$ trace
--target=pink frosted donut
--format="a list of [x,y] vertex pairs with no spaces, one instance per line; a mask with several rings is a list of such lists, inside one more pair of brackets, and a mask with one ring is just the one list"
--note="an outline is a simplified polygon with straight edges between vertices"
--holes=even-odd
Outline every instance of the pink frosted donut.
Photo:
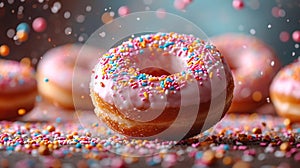
[[[157,33],[144,35],[127,41],[116,47],[111,49],[101,57],[93,72],[90,85],[91,91],[91,95],[97,116],[111,128],[116,131],[124,135],[134,137],[154,137],[156,136],[171,139],[183,133],[188,137],[195,135],[217,123],[228,109],[231,102],[233,90],[233,80],[228,66],[223,62],[223,58],[213,45],[191,35],[172,33]],[[168,133],[164,136],[162,133]]]
[[27,65],[14,61],[0,59],[0,120],[14,119],[18,117],[22,116],[30,111],[34,106],[37,93],[37,84],[35,78],[35,73],[33,68]]
[[234,95],[232,104],[228,112],[252,112],[258,107],[267,102],[266,99],[269,95],[269,87],[272,80],[276,73],[280,67],[280,63],[278,59],[272,49],[263,42],[255,37],[239,34],[227,34],[216,37],[212,37],[213,42],[224,56],[225,59],[232,71],[235,84]]
[[[68,44],[51,49],[44,54],[39,63],[37,68],[37,72],[38,90],[40,95],[45,99],[53,103],[54,105],[69,109],[74,109],[75,107],[81,109],[91,109],[92,105],[91,100],[89,96],[89,83],[92,66],[90,63],[90,59],[87,55],[86,59],[81,59],[77,62],[80,51],[82,46],[78,44]],[[76,74],[73,72],[76,68]]]
[[276,111],[280,116],[288,118],[292,121],[300,121],[300,56],[297,61],[286,66],[278,72],[273,81],[270,88],[270,96],[273,103],[275,107]]

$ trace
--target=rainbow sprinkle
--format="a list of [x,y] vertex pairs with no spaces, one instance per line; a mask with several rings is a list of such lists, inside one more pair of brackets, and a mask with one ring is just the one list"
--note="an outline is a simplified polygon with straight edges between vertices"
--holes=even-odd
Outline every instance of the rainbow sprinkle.
[[[100,69],[96,70],[94,78],[100,78],[103,80],[112,80],[114,83],[113,90],[121,90],[125,87],[130,87],[133,89],[141,89],[141,97],[146,99],[153,94],[170,94],[175,93],[186,85],[187,80],[197,80],[200,86],[205,81],[207,81],[216,76],[221,79],[219,68],[222,68],[223,58],[215,46],[191,35],[187,35],[174,33],[157,33],[155,34],[149,34],[134,38],[122,43],[120,46],[110,49],[100,60]],[[163,75],[157,76],[142,72],[139,66],[144,63],[146,57],[149,61],[146,63],[151,65],[151,60],[156,61],[162,59],[164,59],[159,57],[171,57],[168,59],[174,59],[175,57],[182,63],[184,68],[179,70],[179,72],[171,73],[168,75]],[[102,87],[106,87],[102,82],[98,83]],[[171,62],[166,62],[166,64],[171,64]]]
[[34,76],[35,74],[34,69],[30,67],[19,63],[19,62],[7,60],[0,59],[0,68],[1,66],[0,73],[0,88],[4,88],[3,89],[10,87],[14,87],[22,85],[26,82],[32,80],[34,80]]
[[[165,167],[185,167],[240,167],[240,164],[256,167],[276,167],[284,163],[288,163],[288,166],[297,165],[300,160],[299,123],[292,123],[276,116],[255,114],[248,115],[241,115],[229,114],[213,129],[208,130],[198,137],[180,142],[155,140],[132,139],[126,138],[112,132],[102,125],[95,125],[95,129],[103,130],[103,133],[84,128],[76,120],[71,122],[26,122],[18,121],[14,122],[0,121],[0,140],[1,160],[0,167],[19,167],[22,165],[26,167],[63,167],[69,164],[75,165],[78,167],[105,167],[158,166]],[[92,116],[84,115],[84,121],[89,124],[93,124],[88,118]],[[279,159],[277,163],[273,161]]]

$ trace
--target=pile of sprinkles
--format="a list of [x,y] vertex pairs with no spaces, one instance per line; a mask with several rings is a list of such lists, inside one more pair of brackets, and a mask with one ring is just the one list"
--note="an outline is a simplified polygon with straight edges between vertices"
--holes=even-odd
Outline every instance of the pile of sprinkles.
[[[220,69],[222,66],[223,60],[221,55],[217,49],[211,44],[191,35],[172,33],[160,33],[143,35],[135,38],[131,38],[117,47],[111,49],[101,58],[100,63],[101,68],[96,72],[95,79],[100,78],[104,80],[114,80],[114,90],[118,90],[128,86],[134,89],[138,88],[143,91],[142,95],[146,98],[151,94],[164,93],[172,93],[178,91],[186,85],[186,81],[196,79],[200,86],[205,82],[216,76],[221,80]],[[143,54],[149,54],[149,51],[151,55],[154,51],[158,56],[165,57],[178,57],[183,60],[185,68],[183,71],[168,75],[155,76],[153,75],[141,72],[136,62],[139,62]],[[100,82],[100,86],[104,88],[105,87],[104,83]],[[156,53],[161,53],[160,55]]]
[[[228,114],[217,126],[205,132],[200,136],[178,142],[157,140],[129,139],[116,134],[100,124],[89,123],[99,130],[98,133],[92,133],[93,131],[83,127],[78,122],[74,121],[63,122],[59,119],[54,122],[26,122],[18,121],[12,122],[4,121],[0,121],[0,167],[14,167],[22,165],[26,167],[138,167],[142,166],[155,167],[179,167],[183,166],[194,167],[238,167],[242,166],[251,167],[274,167],[281,166],[292,167],[300,163],[300,134],[299,124],[293,124],[288,120],[269,115],[262,115],[254,114],[248,115]],[[237,119],[242,122],[236,122]]]
[[[177,144],[171,141],[128,139],[115,134],[102,125],[91,123],[95,128],[102,131],[102,136],[96,135],[85,129],[78,122],[61,122],[59,117],[55,122],[44,122],[0,121],[0,167],[147,167],[232,167],[236,168],[243,167],[260,167],[264,168],[277,167],[286,168],[299,166],[300,158],[300,123],[293,124],[287,119],[279,118],[275,116],[251,114],[245,115],[229,114],[215,127],[203,133],[205,138],[199,137],[183,141]],[[29,27],[34,19],[33,15],[25,18],[22,11],[31,11],[44,12],[49,10],[53,15],[60,14],[64,20],[75,18],[76,23],[84,25],[88,12],[102,19],[104,24],[114,19],[113,7],[106,7],[104,13],[100,13],[88,4],[81,5],[85,10],[84,14],[61,10],[64,5],[57,1],[51,4],[47,1],[39,0],[33,6],[26,1],[30,8],[24,3],[10,0],[6,2],[0,2],[0,9],[7,8],[3,18],[9,15],[17,16],[16,21],[24,20]],[[132,68],[122,74],[129,73],[131,77],[128,82],[121,81],[121,76],[113,76],[117,83],[116,88],[125,85],[134,88],[140,87],[144,89],[143,95],[146,99],[150,94],[147,89],[153,87],[152,80],[156,80],[160,83],[155,85],[158,92],[168,93],[184,87],[184,83],[173,82],[181,76],[188,78],[195,77],[200,83],[219,73],[205,69],[206,64],[190,71],[174,74],[171,79],[166,76],[156,77],[141,73],[133,73]],[[54,40],[49,29],[41,27],[35,29],[32,24],[33,30],[40,32],[48,30],[45,34],[35,34],[27,29],[15,29],[16,25],[13,25],[6,21],[5,30],[1,35],[10,39],[0,43],[0,56],[9,56],[11,52],[19,51],[26,52],[23,48],[32,39],[43,45],[47,43],[55,46]],[[294,57],[299,46],[299,30],[286,32],[282,30],[282,32],[277,32],[277,38],[284,44],[293,43],[295,51],[289,52]],[[80,42],[85,41],[88,36],[82,26],[79,33],[73,26],[66,26],[61,24],[59,36],[64,32],[65,37],[73,38]],[[3,83],[8,82],[10,86],[23,85],[24,77],[10,72],[0,72],[0,91]],[[271,12],[267,9],[275,18],[284,19],[286,25],[295,19],[286,17],[286,11],[294,6],[289,7],[279,2],[273,7]],[[137,53],[142,54],[149,45],[146,38],[142,38],[145,42],[137,40],[136,45],[128,46],[115,52],[124,54],[133,47],[138,47]],[[119,57],[114,55],[111,59],[107,59],[111,65],[104,73],[109,77],[113,72],[118,70]],[[175,0],[174,7],[181,10],[186,8],[188,4],[191,4],[192,0]],[[151,49],[160,50],[169,49],[175,45],[171,43],[151,46]],[[178,52],[174,50],[173,55],[180,56],[185,52],[190,54],[194,52],[187,47]],[[249,31],[253,35],[260,30],[252,28],[248,31],[242,23],[238,28],[242,32]],[[258,1],[252,1],[257,5],[245,4],[256,11],[261,6]],[[232,6],[238,9],[243,9],[243,0],[232,0],[240,3]],[[142,8],[150,9],[151,1],[144,0],[145,6],[141,5]],[[145,157],[135,157],[130,155],[133,151],[141,155],[150,155]],[[205,49],[214,52],[214,48],[209,45],[203,44]],[[118,15],[126,15],[130,11],[127,7]],[[189,67],[191,69],[196,61],[192,55]],[[271,33],[275,24],[266,24]],[[16,10],[8,10],[10,6],[19,8]],[[35,54],[27,53],[36,61]],[[26,71],[25,75],[32,75],[31,71]],[[289,73],[295,74],[298,70]],[[10,41],[14,43],[3,44]],[[159,152],[154,154],[153,150]],[[105,87],[104,83],[99,84]],[[8,69],[13,70],[10,66]]]

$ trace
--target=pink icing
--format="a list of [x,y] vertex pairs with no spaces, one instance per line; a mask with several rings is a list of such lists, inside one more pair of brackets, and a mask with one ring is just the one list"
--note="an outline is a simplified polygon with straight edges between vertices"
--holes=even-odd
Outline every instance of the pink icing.
[[[176,107],[194,105],[207,102],[213,100],[225,90],[226,86],[226,77],[224,71],[229,71],[228,67],[223,64],[222,57],[215,47],[210,44],[190,35],[184,35],[173,33],[158,33],[143,36],[132,39],[115,48],[110,49],[107,53],[103,55],[99,62],[95,67],[92,76],[90,86],[92,91],[96,93],[103,99],[110,104],[115,104],[121,110],[125,109],[130,112],[143,111],[138,107],[146,107],[148,111],[157,112],[157,109],[163,109],[166,107]],[[170,75],[154,76],[150,74],[139,72],[147,67],[153,67],[160,68],[170,73]],[[211,87],[215,85],[219,83],[219,87],[214,87],[213,92]],[[182,99],[187,100],[189,101],[182,101]]]
[[221,52],[232,70],[233,75],[235,84],[233,102],[247,101],[252,100],[252,93],[258,91],[262,96],[263,101],[269,94],[269,86],[273,78],[280,67],[280,63],[278,59],[274,53],[271,48],[257,38],[240,34],[227,34],[212,38],[213,42]]
[[12,93],[25,92],[32,89],[36,87],[35,72],[33,68],[29,66],[15,61],[7,60],[0,59],[0,93]]
[[300,62],[296,62],[289,65],[288,65],[281,70],[280,71],[276,76],[273,81],[270,90],[272,91],[286,95],[289,95],[295,97],[296,99],[300,99]]
[[62,87],[71,90],[72,88],[72,77],[77,55],[80,50],[80,46],[72,45],[65,45],[65,46],[54,48],[46,52],[41,59],[38,66],[38,73],[43,74],[44,78],[45,77],[44,81],[47,82],[52,82],[56,83]]
[[93,65],[93,59],[96,59],[95,55],[96,51],[94,50],[85,48],[85,55],[80,54],[82,46],[78,44],[79,45],[73,44],[69,44],[54,48],[46,52],[39,63],[38,68],[38,73],[44,76],[44,82],[52,82],[67,90],[71,91],[74,86],[73,91],[81,95],[84,95],[88,97],[89,91],[89,85],[90,77]]

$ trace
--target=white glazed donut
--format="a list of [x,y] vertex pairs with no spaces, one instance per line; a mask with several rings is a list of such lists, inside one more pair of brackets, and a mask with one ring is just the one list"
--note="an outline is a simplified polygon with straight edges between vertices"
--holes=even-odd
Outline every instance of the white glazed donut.
[[[169,133],[167,138],[172,138],[187,128],[189,124],[193,126],[186,131],[186,137],[194,136],[201,132],[205,121],[209,121],[207,125],[206,129],[214,125],[225,113],[229,107],[231,102],[233,89],[233,80],[229,69],[223,61],[222,56],[214,46],[190,35],[179,34],[175,33],[157,33],[145,35],[126,41],[119,46],[111,49],[103,56],[95,67],[92,75],[90,87],[91,95],[97,116],[107,124],[112,129],[126,136],[139,137],[148,137],[156,135],[169,128],[179,115],[179,110],[183,112],[184,116],[182,120],[175,125],[171,136]],[[218,102],[210,114],[208,114],[211,105],[214,100]],[[215,83],[221,86],[212,91],[212,83]],[[196,110],[196,114],[191,113]],[[220,98],[223,93],[223,99]],[[222,107],[222,100],[224,103]]]

